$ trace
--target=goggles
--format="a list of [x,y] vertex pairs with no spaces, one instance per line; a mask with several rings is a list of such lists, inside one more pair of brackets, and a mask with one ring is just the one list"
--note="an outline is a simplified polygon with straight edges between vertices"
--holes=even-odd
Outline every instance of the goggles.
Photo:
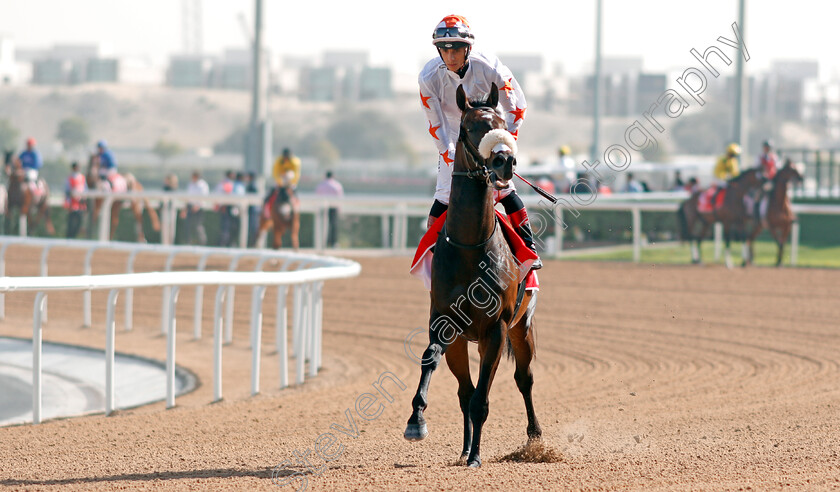
[[446,38],[460,38],[467,39],[473,37],[471,33],[466,29],[462,27],[444,27],[442,28],[436,28],[433,34],[433,39]]

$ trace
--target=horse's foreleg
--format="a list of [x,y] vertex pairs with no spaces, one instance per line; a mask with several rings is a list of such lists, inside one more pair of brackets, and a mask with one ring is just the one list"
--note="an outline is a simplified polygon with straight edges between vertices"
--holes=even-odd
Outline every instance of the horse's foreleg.
[[483,426],[489,413],[489,393],[500,359],[503,337],[506,331],[502,322],[498,322],[495,326],[491,327],[485,337],[479,341],[480,363],[479,375],[475,391],[470,402],[470,414],[473,431],[471,448],[467,463],[469,467],[481,467],[480,448],[480,443]]
[[39,213],[42,217],[45,222],[46,231],[49,235],[54,236],[55,234],[55,229],[54,225],[52,221],[47,198],[45,198],[42,204],[39,208]]
[[131,207],[133,215],[135,219],[135,230],[137,241],[141,243],[146,243],[146,239],[144,234],[143,223],[143,208],[141,200],[133,200],[131,203]]
[[[427,425],[423,413],[427,406],[427,395],[432,373],[439,365],[441,357],[447,349],[447,342],[455,341],[444,337],[449,336],[448,329],[451,328],[453,338],[458,335],[449,323],[441,323],[447,318],[443,318],[437,313],[433,313],[430,319],[429,344],[423,354],[421,362],[421,375],[417,390],[412,402],[413,411],[408,421],[404,434],[405,439],[412,441],[418,441],[423,439],[428,435]],[[447,333],[441,333],[444,329]]]
[[298,212],[294,212],[291,223],[291,240],[294,251],[298,251],[299,247],[299,238],[300,220],[300,216]]
[[466,340],[462,337],[457,337],[448,348],[445,355],[446,362],[451,371],[459,382],[458,395],[461,409],[464,421],[464,435],[462,452],[460,458],[464,465],[471,449],[472,431],[469,408],[471,399],[475,390],[470,373],[468,349]]
[[114,239],[119,222],[119,216],[120,210],[122,203],[121,201],[116,201],[111,205],[110,214],[110,234],[109,236],[112,241]]
[[783,253],[785,244],[789,236],[791,230],[791,226],[788,222],[782,226],[779,232],[779,236],[777,240],[777,254],[776,267],[780,267],[782,263]]
[[510,331],[508,335],[516,364],[514,376],[517,386],[524,399],[528,421],[527,432],[529,440],[541,438],[542,432],[535,413],[532,397],[533,375],[530,365],[535,353],[533,314],[533,307],[529,305],[527,313]]
[[731,249],[730,249],[732,237],[732,230],[731,225],[725,223],[724,228],[724,232],[725,250],[724,255],[726,267],[729,269],[733,269],[733,263],[731,255]]

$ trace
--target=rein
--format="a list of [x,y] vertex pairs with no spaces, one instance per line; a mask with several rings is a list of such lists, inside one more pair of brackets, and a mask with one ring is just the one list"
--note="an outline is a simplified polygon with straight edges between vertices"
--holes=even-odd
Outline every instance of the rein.
[[494,220],[494,228],[489,237],[485,240],[477,244],[473,245],[467,245],[453,240],[447,235],[446,231],[446,227],[445,222],[439,234],[443,236],[446,242],[451,245],[463,249],[467,249],[474,250],[482,248],[490,242],[498,228],[498,222]]
[[[485,163],[480,168],[467,171],[453,171],[451,176],[461,176],[485,182],[488,186],[492,185],[491,175],[494,174],[486,167]],[[465,129],[462,121],[458,139],[464,145],[466,154],[477,167],[478,163],[484,161],[475,145],[466,137]]]

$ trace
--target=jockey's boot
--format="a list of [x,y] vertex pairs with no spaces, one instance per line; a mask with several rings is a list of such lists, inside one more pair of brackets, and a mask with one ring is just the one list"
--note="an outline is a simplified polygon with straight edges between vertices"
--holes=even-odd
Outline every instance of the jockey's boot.
[[525,208],[523,208],[509,215],[514,229],[528,248],[538,255],[531,267],[532,270],[538,270],[542,268],[543,264],[537,252],[530,223]]

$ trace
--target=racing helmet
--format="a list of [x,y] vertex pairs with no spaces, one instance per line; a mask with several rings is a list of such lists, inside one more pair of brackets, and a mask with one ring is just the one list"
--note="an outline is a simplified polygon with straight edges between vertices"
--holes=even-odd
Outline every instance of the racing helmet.
[[433,44],[439,48],[455,48],[461,45],[473,46],[474,38],[467,20],[463,16],[455,15],[446,15],[438,24],[433,32]]

